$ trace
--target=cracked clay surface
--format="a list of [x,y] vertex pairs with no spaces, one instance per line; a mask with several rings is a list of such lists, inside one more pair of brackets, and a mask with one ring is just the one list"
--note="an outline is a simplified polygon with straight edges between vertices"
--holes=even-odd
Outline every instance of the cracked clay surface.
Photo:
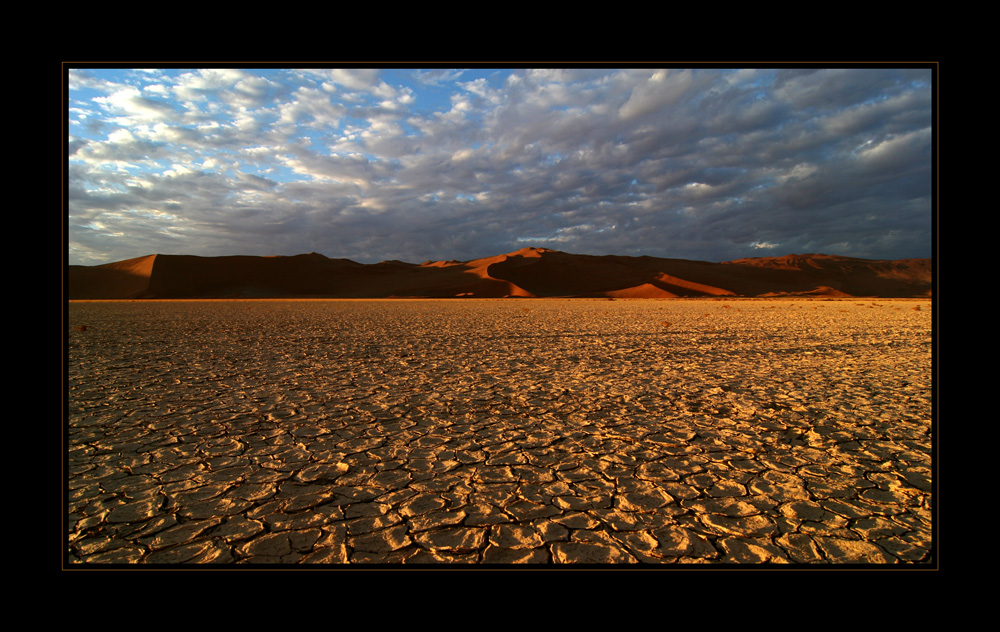
[[932,378],[931,301],[922,299],[762,300],[471,300],[72,302],[68,308],[66,458],[67,564],[537,564],[659,565],[680,563],[917,564],[932,562]]

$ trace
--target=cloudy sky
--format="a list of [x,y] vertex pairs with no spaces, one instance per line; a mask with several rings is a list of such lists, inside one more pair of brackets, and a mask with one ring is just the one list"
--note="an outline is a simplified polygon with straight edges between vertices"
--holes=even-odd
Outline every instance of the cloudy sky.
[[570,67],[540,69],[155,68],[151,69],[73,68],[68,69],[67,230],[69,264],[95,265],[149,254],[290,255],[311,252],[368,263],[384,260],[473,259],[535,246],[582,254],[644,255],[713,261],[794,253],[822,253],[878,259],[932,256],[932,71],[928,68],[594,68]]

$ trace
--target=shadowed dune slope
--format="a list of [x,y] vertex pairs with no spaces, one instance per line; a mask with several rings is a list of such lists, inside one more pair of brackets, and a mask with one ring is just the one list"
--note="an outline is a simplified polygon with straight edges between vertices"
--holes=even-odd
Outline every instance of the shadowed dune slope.
[[354,298],[419,297],[590,297],[653,298],[728,296],[864,296],[903,297],[930,296],[932,267],[929,259],[883,261],[856,259],[821,254],[747,259],[720,263],[649,257],[579,255],[545,249],[527,248],[507,254],[469,261],[429,261],[419,265],[394,260],[365,265],[348,259],[331,259],[316,253],[278,257],[238,256],[203,257],[183,255],[155,255],[97,266],[68,266],[68,296],[73,299],[194,298],[284,298],[307,297]]
[[158,255],[150,283],[150,294],[157,298],[200,298],[204,297],[239,298],[328,295],[348,293],[358,285],[356,279],[363,274],[365,266],[349,260],[328,258],[315,253],[286,257],[223,256],[217,257],[202,257],[179,255]]
[[[743,294],[752,295],[801,294],[814,292],[823,288],[831,295],[899,297],[931,296],[932,268],[931,259],[871,260],[820,254],[790,255],[780,257],[754,258],[726,262],[720,265],[733,267],[738,270],[737,275],[748,281]],[[769,290],[762,289],[770,284]]]
[[69,266],[67,272],[71,299],[124,299],[137,298],[145,295],[148,291],[153,268],[157,255],[151,255],[133,259],[95,266]]

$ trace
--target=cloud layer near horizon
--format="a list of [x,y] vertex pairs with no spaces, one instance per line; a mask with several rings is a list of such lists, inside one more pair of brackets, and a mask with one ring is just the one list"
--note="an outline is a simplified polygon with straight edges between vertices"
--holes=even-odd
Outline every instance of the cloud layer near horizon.
[[68,213],[69,263],[91,265],[156,253],[204,255],[290,255],[313,251],[367,263],[383,260],[471,259],[537,246],[584,254],[646,255],[716,261],[807,252],[885,259],[932,256],[932,72],[927,68],[791,69],[415,69],[150,69],[79,68],[69,70]]

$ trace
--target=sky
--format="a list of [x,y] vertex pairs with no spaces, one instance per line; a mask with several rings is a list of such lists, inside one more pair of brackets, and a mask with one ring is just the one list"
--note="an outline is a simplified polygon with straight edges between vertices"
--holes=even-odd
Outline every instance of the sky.
[[933,74],[930,66],[788,67],[588,67],[571,65],[553,68],[357,68],[335,67],[67,68],[66,237],[69,264],[96,265],[152,254],[225,255],[293,255],[311,252],[368,263],[383,261],[472,260],[533,246],[579,254],[651,256],[720,262],[739,258],[819,253],[874,259],[931,257],[933,248]]

